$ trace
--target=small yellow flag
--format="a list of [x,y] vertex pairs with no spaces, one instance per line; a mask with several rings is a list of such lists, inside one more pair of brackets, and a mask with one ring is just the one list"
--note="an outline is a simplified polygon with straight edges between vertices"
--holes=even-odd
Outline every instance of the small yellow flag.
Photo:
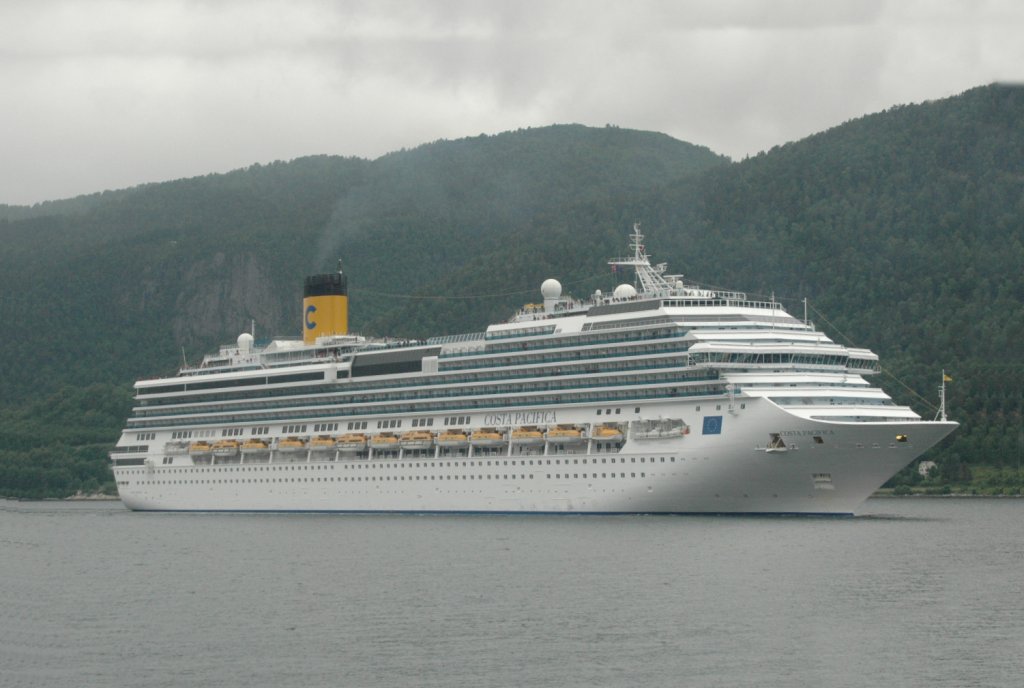
[[952,382],[953,378],[947,374],[943,374],[943,381],[946,382]]

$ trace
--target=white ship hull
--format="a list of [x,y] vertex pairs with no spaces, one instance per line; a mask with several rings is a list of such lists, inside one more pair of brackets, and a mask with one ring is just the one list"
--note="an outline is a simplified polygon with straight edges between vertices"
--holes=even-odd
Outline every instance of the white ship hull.
[[[851,514],[886,480],[957,427],[953,422],[839,423],[801,419],[763,399],[734,414],[725,413],[720,435],[691,434],[663,440],[629,440],[618,452],[473,457],[352,459],[225,466],[148,466],[115,469],[125,506],[137,510],[194,511],[421,512],[616,514],[620,513]],[[768,435],[780,432],[788,440],[785,450],[768,450]]]
[[[276,340],[256,346],[250,333],[174,377],[136,381],[136,406],[110,458],[122,500],[129,508],[142,510],[497,513],[650,513],[851,514],[882,484],[955,429],[956,422],[928,422],[864,379],[882,371],[876,353],[838,344],[771,301],[752,300],[744,294],[689,286],[649,261],[638,226],[633,229],[630,256],[609,263],[635,270],[635,282],[583,301],[563,295],[556,279],[541,284],[542,304],[528,304],[507,322],[491,324],[485,331],[415,341],[365,338],[346,334],[347,282],[343,274],[307,277],[303,340]],[[272,449],[255,457],[243,451],[223,458],[209,444],[266,441]],[[319,448],[338,432],[351,442]],[[944,390],[938,416],[945,419]]]

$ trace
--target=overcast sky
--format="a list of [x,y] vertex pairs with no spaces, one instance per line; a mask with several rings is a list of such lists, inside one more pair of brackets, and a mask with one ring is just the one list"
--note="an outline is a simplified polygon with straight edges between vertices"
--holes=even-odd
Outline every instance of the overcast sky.
[[430,141],[569,122],[659,131],[738,159],[893,105],[946,97],[989,82],[1024,80],[1024,3],[1019,0],[629,0],[421,0],[0,0],[0,203],[25,204],[316,154],[353,155],[370,158]]

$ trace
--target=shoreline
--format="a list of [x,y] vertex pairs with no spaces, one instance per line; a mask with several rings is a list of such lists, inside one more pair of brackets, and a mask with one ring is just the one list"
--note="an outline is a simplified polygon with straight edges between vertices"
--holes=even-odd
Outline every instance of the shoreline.
[[[1024,495],[988,494],[957,493],[939,494],[915,493],[898,495],[888,491],[874,493],[867,499],[1002,499],[1023,499]],[[43,502],[50,501],[73,502],[107,502],[120,501],[120,497],[116,495],[108,495],[100,493],[93,494],[78,494],[67,497],[32,498],[0,497],[0,500],[6,500],[22,502]]]
[[[120,501],[120,497],[117,495],[110,495],[102,493],[79,493],[63,498],[57,498],[61,501]],[[26,500],[30,502],[34,500]]]
[[[904,498],[976,498],[1017,499],[1024,498],[1024,494],[984,494],[965,492],[940,493],[920,491],[907,494],[895,494],[892,488],[882,488],[871,495],[868,499],[877,498],[887,499]],[[45,501],[49,500],[62,501],[120,501],[119,495],[111,495],[103,493],[80,493],[64,498],[44,498],[40,500],[23,500],[27,501]],[[933,490],[937,488],[927,488]]]
[[[997,494],[981,494],[961,492],[955,492],[944,494],[931,494],[922,492],[906,494],[894,494],[889,490],[874,493],[867,499],[900,499],[911,498],[946,499],[950,498],[969,499],[1024,499],[1024,494],[1015,495]],[[92,501],[120,501],[120,497],[116,495],[108,495],[100,493],[94,494],[78,494],[63,498],[25,499],[16,501],[64,501],[69,502]]]
[[875,492],[869,499],[877,498],[888,499],[919,498],[960,498],[975,499],[979,498],[984,499],[1017,499],[1024,498],[1024,495],[988,494],[958,493],[939,494],[917,493],[898,495],[891,492]]

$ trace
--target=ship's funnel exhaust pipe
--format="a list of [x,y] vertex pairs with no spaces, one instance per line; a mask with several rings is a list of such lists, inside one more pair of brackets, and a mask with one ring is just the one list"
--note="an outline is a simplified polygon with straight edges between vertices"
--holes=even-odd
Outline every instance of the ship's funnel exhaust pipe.
[[304,283],[303,318],[303,340],[305,344],[313,344],[318,337],[330,335],[348,335],[348,313],[347,276],[342,272],[340,260],[338,273],[323,274],[306,277]]

